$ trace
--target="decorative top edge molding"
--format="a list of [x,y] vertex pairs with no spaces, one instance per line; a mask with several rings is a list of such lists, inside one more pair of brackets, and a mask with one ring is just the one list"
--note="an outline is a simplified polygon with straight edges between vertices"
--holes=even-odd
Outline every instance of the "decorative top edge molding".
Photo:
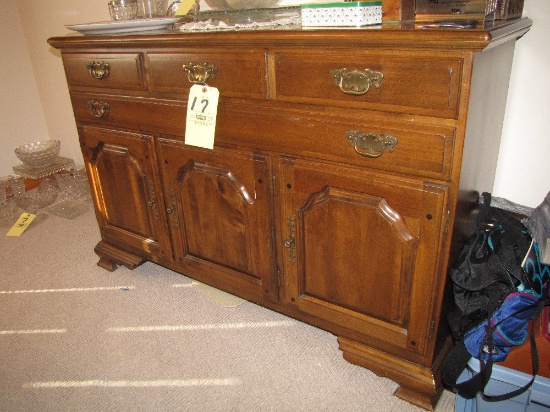
[[346,29],[311,29],[278,31],[272,30],[216,32],[182,33],[176,31],[159,34],[139,34],[110,36],[104,35],[89,36],[77,35],[49,38],[48,43],[56,49],[108,48],[136,48],[151,47],[160,48],[187,47],[249,47],[258,48],[293,47],[304,48],[324,46],[333,49],[359,48],[410,49],[470,51],[477,52],[523,36],[532,25],[532,20],[525,18],[499,23],[489,28],[485,27],[462,29],[438,28],[420,28],[411,23],[391,24],[368,28]]

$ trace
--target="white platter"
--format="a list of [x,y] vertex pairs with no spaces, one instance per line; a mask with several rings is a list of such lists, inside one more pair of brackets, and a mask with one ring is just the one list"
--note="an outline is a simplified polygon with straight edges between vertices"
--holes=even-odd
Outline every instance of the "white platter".
[[162,18],[139,19],[128,20],[110,21],[71,25],[65,25],[70,30],[76,31],[86,35],[109,34],[128,33],[159,30],[164,30],[181,19],[181,17],[168,17]]

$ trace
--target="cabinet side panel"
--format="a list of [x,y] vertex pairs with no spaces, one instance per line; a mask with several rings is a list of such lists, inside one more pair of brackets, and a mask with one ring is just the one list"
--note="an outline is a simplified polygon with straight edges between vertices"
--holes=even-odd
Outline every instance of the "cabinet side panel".
[[504,117],[506,105],[511,68],[515,46],[515,42],[509,42],[497,47],[475,54],[464,149],[460,180],[460,191],[468,193],[475,192],[481,193],[485,191],[492,192],[494,183]]

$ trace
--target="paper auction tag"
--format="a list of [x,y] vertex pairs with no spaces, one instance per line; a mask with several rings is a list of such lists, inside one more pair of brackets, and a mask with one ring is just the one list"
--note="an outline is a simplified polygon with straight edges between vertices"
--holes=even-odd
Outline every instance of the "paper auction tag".
[[189,145],[210,149],[214,149],[214,140],[219,92],[217,88],[198,84],[192,86],[190,91],[187,109],[187,113],[185,137],[185,143]]
[[20,236],[27,228],[32,222],[35,219],[36,215],[29,213],[22,213],[17,221],[8,232],[5,236]]
[[175,13],[175,17],[176,16],[186,15],[191,9],[193,4],[194,4],[195,0],[182,0],[178,8]]

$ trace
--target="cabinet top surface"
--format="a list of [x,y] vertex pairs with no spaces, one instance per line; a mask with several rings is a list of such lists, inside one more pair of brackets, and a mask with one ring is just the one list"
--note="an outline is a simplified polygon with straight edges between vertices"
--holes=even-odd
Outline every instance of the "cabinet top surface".
[[102,48],[171,47],[231,46],[276,47],[307,47],[356,48],[366,47],[377,48],[444,49],[471,51],[480,51],[490,46],[518,38],[527,32],[532,24],[530,19],[524,18],[511,21],[497,23],[493,26],[463,29],[439,28],[421,28],[412,24],[387,24],[367,28],[339,29],[268,30],[184,33],[175,30],[158,33],[145,33],[126,35],[99,35],[91,36],[75,35],[49,38],[48,43],[58,49]]

